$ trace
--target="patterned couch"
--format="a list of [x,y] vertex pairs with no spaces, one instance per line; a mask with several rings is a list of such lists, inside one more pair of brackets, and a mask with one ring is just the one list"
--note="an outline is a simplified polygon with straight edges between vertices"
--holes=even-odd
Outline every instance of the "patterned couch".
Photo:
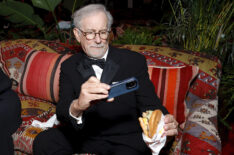
[[[155,91],[164,105],[176,118],[180,124],[181,128],[179,135],[175,138],[172,148],[166,153],[175,154],[221,154],[221,143],[217,127],[217,111],[218,104],[217,93],[219,85],[219,80],[221,69],[221,65],[217,58],[205,55],[201,53],[189,51],[185,51],[174,49],[167,47],[147,46],[143,45],[115,45],[121,48],[126,48],[143,54],[147,59],[149,75],[155,87]],[[4,71],[13,81],[13,89],[17,92],[20,98],[22,106],[22,116],[23,122],[19,129],[13,134],[15,154],[32,154],[32,143],[36,135],[46,129],[32,126],[31,124],[33,120],[38,120],[43,122],[49,119],[55,112],[55,108],[58,97],[59,84],[58,86],[60,64],[74,53],[81,50],[80,46],[73,46],[53,41],[25,39],[18,39],[20,40],[0,41],[0,66]]]

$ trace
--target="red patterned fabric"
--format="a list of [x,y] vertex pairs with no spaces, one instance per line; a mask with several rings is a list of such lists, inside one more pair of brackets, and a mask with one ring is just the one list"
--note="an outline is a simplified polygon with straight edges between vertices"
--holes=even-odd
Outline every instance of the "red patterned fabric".
[[[14,89],[18,87],[17,86],[23,71],[25,58],[26,54],[32,50],[28,45],[20,43],[18,44],[11,44],[11,41],[7,42],[3,45],[3,42],[0,42],[1,49],[0,54],[0,63],[2,63],[3,69],[3,71],[14,81],[13,85],[16,87],[13,87]],[[2,58],[3,60],[3,61],[1,60]]]
[[[186,99],[186,106],[190,111],[189,118],[186,124],[184,132],[190,137],[186,138],[188,136],[182,136],[182,138],[177,140],[178,141],[176,149],[177,154],[193,154],[193,152],[188,152],[189,149],[203,154],[204,149],[196,146],[192,147],[193,145],[200,145],[200,142],[204,147],[209,146],[211,152],[217,152],[214,150],[220,150],[221,143],[217,135],[216,135],[214,126],[217,116],[210,117],[210,113],[201,117],[197,113],[198,109],[195,107],[205,106],[207,105],[212,108],[210,104],[206,104],[207,101],[197,104],[193,104],[195,100],[202,99],[216,99],[218,90],[221,67],[219,60],[215,57],[197,52],[179,50],[167,47],[136,45],[118,45],[119,48],[126,48],[141,53],[147,58],[147,62],[149,66],[154,66],[179,67],[189,65],[194,65],[199,66],[200,69],[197,78],[193,81]],[[76,53],[81,50],[81,47],[76,45],[72,46],[54,41],[27,39],[20,39],[16,40],[0,41],[1,52],[0,50],[0,65],[5,67],[5,71],[13,81],[16,81],[16,88],[19,88],[17,83],[20,83],[22,74],[24,70],[24,65],[26,65],[26,56],[33,51],[43,51],[49,53],[60,53],[58,54]],[[25,154],[31,154],[32,150],[31,145],[34,138],[42,129],[37,128],[32,128],[31,125],[32,120],[36,118],[45,122],[54,111],[53,110],[49,113],[51,106],[54,110],[54,105],[46,101],[27,96],[21,96],[23,125],[22,125],[13,136],[15,147],[15,153],[18,154],[25,152]],[[26,92],[31,92],[31,89],[25,84]],[[52,75],[50,74],[43,80],[47,80]],[[204,108],[201,107],[201,112],[205,112]],[[210,119],[200,119],[205,116]],[[180,153],[180,148],[186,148]],[[186,149],[187,145],[192,148]],[[36,87],[32,87],[34,92]],[[44,64],[40,62],[39,66]],[[48,99],[52,99],[50,95]],[[43,96],[45,94],[37,96]],[[36,97],[35,95],[29,95]],[[183,137],[183,143],[181,142]],[[195,140],[198,143],[194,143]],[[46,89],[43,85],[45,91]]]
[[220,153],[218,149],[206,142],[200,139],[189,134],[185,133],[183,136],[183,140],[181,148],[181,154],[198,155],[220,155]]
[[25,66],[19,85],[19,89],[18,91],[23,94],[36,97],[42,99],[54,102],[58,102],[59,90],[59,82],[60,66],[62,62],[71,56],[72,55],[64,54],[64,55],[56,53],[50,53],[42,51],[34,51],[29,53],[28,54],[25,62]]
[[21,125],[13,135],[12,135],[14,143],[14,149],[18,151],[19,152],[15,152],[16,155],[23,154],[32,154],[32,147],[34,139],[40,132],[44,130],[44,129],[36,127],[31,126],[33,120],[37,120],[43,122],[47,121],[55,112],[55,105],[49,102],[35,98],[29,96],[25,96],[20,94],[18,94],[20,98],[21,102],[22,111],[21,112],[21,116],[23,121]]
[[221,65],[220,61],[215,57],[210,55],[206,55],[206,54],[202,52],[186,51],[176,49],[168,47],[153,46],[133,45],[120,45],[117,47],[122,48],[126,48],[131,50],[136,51],[144,55],[147,59],[147,61],[148,65],[161,66],[175,66],[175,67],[187,65],[195,65],[199,67],[199,75],[193,83],[189,90],[189,93],[186,101],[187,105],[192,103],[195,100],[199,98],[200,99],[214,99],[216,98],[220,81]]
[[6,66],[6,64],[2,57],[1,51],[1,47],[0,50],[0,67],[5,74],[9,76],[9,74],[8,70]]
[[185,110],[186,112],[185,101],[186,95],[190,86],[191,81],[192,81],[197,74],[198,72],[198,67],[194,66],[172,67],[163,67],[149,66],[148,69],[151,81],[152,81],[155,87],[155,91],[157,95],[160,99],[162,104],[166,107],[170,114],[173,114],[179,123],[183,123],[185,120]]
[[221,141],[219,136],[217,122],[218,102],[217,100],[213,100],[204,99],[200,100],[197,100],[193,103],[188,115],[183,132],[182,142],[181,146],[182,150],[180,150],[184,153],[189,154],[210,154],[220,154],[221,152]]

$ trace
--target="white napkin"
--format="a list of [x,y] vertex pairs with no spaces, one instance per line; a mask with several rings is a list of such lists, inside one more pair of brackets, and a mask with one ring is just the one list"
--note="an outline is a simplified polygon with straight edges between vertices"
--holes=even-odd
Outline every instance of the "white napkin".
[[31,125],[35,127],[44,128],[42,129],[51,128],[55,125],[58,125],[59,124],[59,120],[58,122],[57,118],[55,113],[52,117],[45,122],[41,122],[37,120],[33,120],[32,124]]
[[152,151],[152,155],[158,155],[165,144],[166,140],[166,136],[161,137],[164,132],[164,127],[163,129],[164,123],[164,115],[162,115],[161,119],[158,125],[157,130],[155,134],[152,138],[152,139],[147,136],[143,133],[142,132],[143,139],[147,145],[151,150]]

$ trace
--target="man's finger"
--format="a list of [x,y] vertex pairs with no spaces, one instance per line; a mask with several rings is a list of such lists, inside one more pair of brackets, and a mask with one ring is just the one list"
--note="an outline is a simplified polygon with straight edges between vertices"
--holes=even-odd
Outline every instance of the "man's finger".
[[111,99],[107,99],[107,102],[113,102],[114,100],[114,98],[109,98]]
[[108,97],[108,94],[92,94],[94,95],[90,95],[90,100],[92,101],[104,99]]
[[174,116],[170,114],[166,114],[168,115],[165,115],[165,120],[164,121],[165,123],[169,123],[174,122]]
[[100,80],[95,77],[96,76],[92,76],[86,81],[93,83],[100,83]]
[[100,94],[107,95],[109,93],[107,89],[102,88],[98,87],[94,87],[96,88],[88,89],[87,89],[89,94]]
[[173,129],[176,129],[177,131],[178,125],[175,123],[168,123],[170,124],[165,124],[164,129],[166,131]]
[[88,89],[89,91],[89,89],[98,88],[103,88],[107,90],[111,89],[110,88],[110,85],[103,83],[87,83],[81,87],[84,89]]
[[178,135],[178,130],[174,129],[175,130],[171,130],[165,131],[165,135],[168,136],[173,136]]

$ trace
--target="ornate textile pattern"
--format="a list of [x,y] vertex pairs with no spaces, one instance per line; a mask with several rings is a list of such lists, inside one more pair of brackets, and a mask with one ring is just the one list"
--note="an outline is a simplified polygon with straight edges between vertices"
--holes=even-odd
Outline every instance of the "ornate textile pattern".
[[77,51],[75,50],[80,51],[81,47],[76,45],[69,45],[67,44],[54,41],[30,39],[17,39],[19,40],[1,41],[0,43],[1,47],[5,49],[10,48],[13,46],[20,44],[21,45],[27,45],[29,47],[35,49],[33,50],[46,51],[50,53],[58,52],[59,53],[74,53]]
[[[51,48],[52,49],[57,53],[64,54],[73,54],[77,52],[81,51],[82,47],[81,49],[81,46],[77,45],[71,45],[64,43],[57,42],[44,40],[39,40],[41,41],[37,41],[47,47]],[[46,49],[45,51],[47,51]]]
[[191,65],[195,65],[199,67],[199,75],[193,83],[189,90],[190,97],[187,101],[187,104],[190,104],[191,97],[198,99],[199,98],[204,99],[206,98],[211,99],[215,99],[217,95],[219,83],[220,83],[221,65],[219,61],[216,57],[208,56],[203,53],[188,51],[179,50],[167,47],[148,46],[138,45],[124,45],[120,46],[117,46],[121,48],[126,48],[135,51],[139,52],[146,56],[148,65],[161,66],[178,66]]
[[80,46],[73,46],[62,43],[58,43],[54,41],[39,40],[27,39],[17,39],[19,40],[1,41],[0,44],[1,49],[0,52],[0,65],[4,72],[12,79],[14,86],[14,90],[16,90],[23,72],[25,60],[27,54],[32,51],[45,51],[51,53],[62,53],[60,54],[74,53],[81,50]]
[[53,102],[57,102],[59,97],[59,81],[60,67],[62,62],[71,56],[72,55],[66,54],[51,53],[40,51],[34,51],[29,53],[28,54],[25,62],[25,66],[19,85],[19,89],[18,91],[23,94],[36,97],[42,99]]
[[[195,65],[199,67],[199,72],[197,78],[192,82],[187,95],[186,100],[186,105],[187,111],[194,108],[193,105],[194,101],[199,100],[205,99],[209,99],[216,100],[220,80],[219,80],[221,72],[221,64],[219,60],[215,57],[198,52],[188,51],[179,50],[167,47],[148,46],[138,45],[120,45],[119,48],[125,48],[142,53],[147,59],[148,65],[157,66],[176,66],[191,65]],[[212,145],[203,140],[196,137],[195,138],[192,136],[197,134],[195,129],[190,131],[190,134],[184,133],[183,136],[183,144],[181,138],[177,136],[174,152],[173,154],[188,154],[204,154],[204,149],[207,151],[212,150],[211,155],[212,153],[217,154],[220,150],[220,142],[221,141],[217,140],[216,145]],[[194,146],[192,151],[188,152],[184,151],[180,152],[182,148],[186,148],[186,144],[185,137],[187,137],[187,142],[190,143],[190,146]],[[201,126],[201,128],[204,127],[204,131],[214,129],[210,126]],[[203,132],[203,137],[210,136],[209,134],[204,134]],[[213,120],[217,120],[217,116],[213,116]],[[205,145],[195,148],[195,146],[200,146],[200,143]],[[194,145],[194,140],[198,143]],[[193,153],[194,150],[197,153]],[[207,121],[202,120],[206,123]]]
[[174,115],[179,124],[183,123],[185,120],[186,113],[185,100],[187,92],[189,88],[191,82],[197,74],[198,72],[198,67],[196,66],[170,67],[161,67],[149,66],[148,69],[151,81],[152,81],[155,87],[155,91],[157,95],[160,99],[162,104],[166,107],[169,113]]
[[202,99],[204,100],[198,100],[194,102],[190,110],[185,126],[183,133],[184,132],[182,139],[182,152],[188,154],[220,154],[221,152],[221,141],[218,133],[217,124],[217,114],[218,106],[217,108],[218,103],[217,100],[208,100]]
[[[49,110],[51,108],[50,113],[55,113],[55,105],[50,102],[36,98],[29,96],[27,96],[20,94],[17,95],[20,97],[21,103],[22,112],[21,110],[21,116],[23,120],[23,121],[27,121],[30,120],[30,119],[42,114],[44,112]],[[27,124],[22,124],[25,125],[29,125]]]
[[[68,53],[74,53],[80,50],[80,46],[72,46],[61,43],[58,43],[54,41],[49,41],[26,39],[18,39],[20,40],[8,41],[1,41],[0,44],[1,49],[0,54],[0,64],[2,68],[5,66],[5,71],[13,81],[14,86],[14,90],[18,91],[19,89],[18,85],[19,85],[25,66],[27,54],[32,53],[36,53],[39,51],[44,51],[44,53],[48,53],[44,58],[41,53],[36,56],[46,60],[40,62],[38,66],[44,65],[46,70],[51,72],[50,76],[50,80],[47,80],[45,87],[50,90],[48,94],[50,94],[49,98],[45,98],[38,96],[40,98],[47,99],[52,101],[51,94],[55,95],[54,96],[54,101],[58,100],[58,88],[57,90],[58,80],[59,68],[62,61],[67,58],[67,54]],[[21,101],[22,106],[22,110],[21,114],[23,121],[21,126],[13,136],[15,146],[16,154],[32,153],[32,143],[35,136],[43,129],[31,127],[31,124],[34,119],[41,121],[47,121],[50,116],[55,113],[55,106],[49,102],[35,98],[19,94]],[[46,67],[45,61],[50,62],[50,63],[46,65],[52,65],[52,68]],[[25,74],[24,78],[27,82],[27,77]],[[47,58],[48,55],[51,55],[51,59]],[[66,55],[66,56],[60,57],[57,55]],[[34,68],[28,67],[30,71],[30,69],[36,69]],[[38,84],[41,85],[40,81]],[[29,63],[33,63],[32,61]],[[45,78],[49,78],[48,76]],[[62,54],[55,54],[60,53]],[[28,92],[28,90],[25,91]]]
[[[217,58],[218,57],[213,57],[209,55],[205,55],[204,53],[195,52],[191,51],[187,51],[179,50],[168,47],[151,46],[137,45],[123,45],[121,46],[117,46],[121,48],[126,48],[135,51],[143,53],[146,53],[143,55],[147,55],[150,57],[158,59],[165,58],[160,61],[162,61],[171,66],[176,66],[175,64],[183,63],[191,65],[198,65],[200,69],[202,67],[203,71],[215,77],[215,78],[219,78],[219,74],[221,67]],[[167,58],[167,60],[163,60],[166,58]],[[157,63],[154,64],[157,65]],[[157,58],[160,57],[162,58]]]
[[40,133],[43,129],[31,126],[32,121],[34,120],[38,120],[42,122],[47,121],[55,112],[55,105],[52,104],[48,102],[42,100],[27,96],[19,95],[21,101],[22,109],[21,116],[23,120],[23,121],[21,125],[18,129],[13,135],[14,147],[15,150],[19,150],[17,154],[24,153],[31,154],[32,152],[32,146],[34,138]]
[[0,46],[2,47],[1,53],[3,61],[4,60],[6,68],[5,69],[5,70],[9,76],[15,83],[13,83],[17,85],[19,81],[23,71],[24,66],[24,62],[26,54],[32,50],[33,49],[24,44],[14,44],[6,43],[6,45],[2,44],[2,41]]
[[169,153],[171,155],[180,155],[181,151],[181,145],[183,133],[180,129],[177,136],[175,136],[175,139]]
[[[215,57],[210,56],[197,52],[179,50],[167,47],[163,47],[139,45],[116,45],[117,47],[126,48],[141,53],[146,57],[148,65],[150,66],[165,67],[179,67],[191,65],[199,67],[198,75],[191,83],[186,99],[186,109],[190,110],[189,118],[186,117],[187,120],[185,129],[181,135],[177,137],[177,144],[174,151],[178,154],[200,154],[206,154],[207,152],[217,154],[220,152],[220,142],[215,123],[216,117],[214,110],[208,109],[214,106],[204,103],[211,101],[207,100],[204,101],[200,99],[208,99],[216,100],[218,90],[221,67],[219,60]],[[51,66],[56,66],[55,60],[58,60],[54,54],[56,53],[62,55],[70,53],[72,54],[81,50],[80,45],[70,45],[53,41],[26,39],[18,39],[20,40],[8,41],[0,41],[0,65],[3,69],[10,77],[14,81],[15,87],[13,88],[19,88],[18,85],[22,79],[22,88],[24,94],[28,94],[30,91],[28,86],[35,86],[34,91],[35,93],[37,83],[42,84],[39,82],[34,80],[35,84],[30,81],[33,74],[27,71],[31,71],[36,70],[34,65],[36,61],[41,61],[38,66],[43,65],[45,69],[51,72],[52,69],[43,62],[47,60],[38,59],[40,58],[39,50],[42,54],[44,51],[56,59],[48,58],[52,64]],[[52,101],[57,100],[55,96],[52,100],[51,94],[53,94],[51,90],[55,90],[51,84],[52,79],[52,74],[47,75],[46,73],[43,80],[45,82],[43,88],[47,95],[43,95],[35,96],[35,94],[31,94],[28,96],[20,94],[19,93],[22,104],[22,113],[23,123],[21,126],[13,136],[15,146],[16,154],[32,154],[32,144],[34,137],[43,129],[31,127],[32,120],[37,119],[41,121],[46,121],[55,111],[55,105],[52,104]],[[31,61],[26,64],[26,57],[32,52]],[[23,72],[26,65],[27,70],[22,78]],[[199,99],[203,102],[194,104]],[[149,67],[150,76],[152,76],[152,71]],[[151,77],[152,81],[157,80]],[[166,95],[158,95],[162,97]],[[196,109],[196,112],[192,110]],[[158,86],[155,87],[159,89]]]
[[9,76],[9,73],[5,62],[2,57],[1,46],[0,48],[0,67],[5,74]]

